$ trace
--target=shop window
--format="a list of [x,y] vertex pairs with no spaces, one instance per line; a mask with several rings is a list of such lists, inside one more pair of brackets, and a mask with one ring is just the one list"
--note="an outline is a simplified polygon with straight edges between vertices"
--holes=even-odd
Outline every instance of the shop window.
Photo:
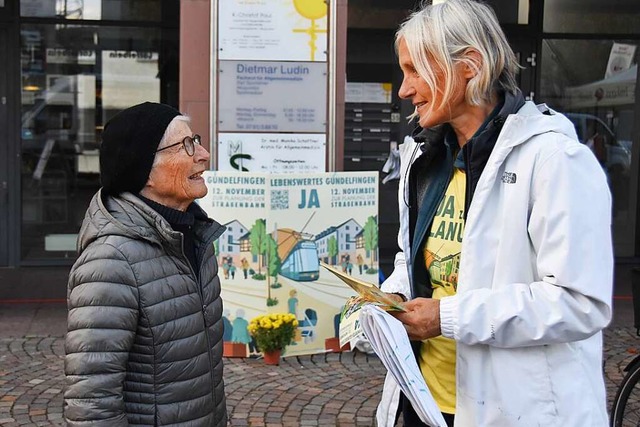
[[101,131],[105,122],[123,108],[145,101],[168,102],[177,99],[177,94],[171,94],[177,87],[177,31],[157,28],[111,27],[24,23],[21,27],[21,69],[22,91],[21,140],[21,175],[22,211],[21,244],[23,260],[75,258],[75,240],[73,236],[78,233],[89,201],[100,185],[99,170],[99,148]]
[[573,122],[579,140],[590,148],[606,174],[613,198],[613,226],[616,256],[632,256],[634,252],[635,220],[636,207],[634,194],[637,190],[637,175],[631,174],[638,169],[632,162],[639,157],[631,154],[640,148],[637,141],[633,141],[634,117],[637,117],[635,95],[638,76],[638,41],[622,40],[587,40],[545,39],[542,46],[541,77],[540,93],[536,100],[564,113]]
[[544,0],[544,22],[543,26],[544,32],[551,33],[619,34],[637,34],[640,27],[640,2],[636,0],[614,0],[610,1],[596,0]]
[[495,12],[498,19],[501,24],[510,24],[527,25],[529,22],[529,6],[530,0],[520,0],[516,1],[512,0],[487,0],[487,4],[491,6]]
[[20,0],[20,15],[24,17],[57,18],[75,20],[113,20],[144,21],[160,21],[162,16],[162,4],[161,0],[39,0]]

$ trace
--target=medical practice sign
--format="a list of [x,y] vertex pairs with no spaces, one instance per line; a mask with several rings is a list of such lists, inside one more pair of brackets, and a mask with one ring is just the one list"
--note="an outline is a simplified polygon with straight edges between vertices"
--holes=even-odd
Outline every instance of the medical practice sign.
[[217,96],[212,107],[216,116],[211,129],[218,143],[214,154],[217,170],[226,171],[277,173],[322,173],[326,168],[329,90],[328,53],[328,2],[324,0],[216,0],[217,11],[216,48],[217,67],[211,81],[216,88]]
[[221,102],[218,107],[218,129],[222,132],[311,132],[324,133],[326,128],[326,99],[327,95],[326,76],[327,70],[326,63],[308,62],[294,62],[276,61],[270,62],[248,61],[222,61],[220,65],[219,90]]
[[269,133],[220,133],[218,140],[218,171],[230,171],[276,173],[293,173],[324,172],[325,168],[326,144],[325,134],[303,134],[289,133],[285,134]]

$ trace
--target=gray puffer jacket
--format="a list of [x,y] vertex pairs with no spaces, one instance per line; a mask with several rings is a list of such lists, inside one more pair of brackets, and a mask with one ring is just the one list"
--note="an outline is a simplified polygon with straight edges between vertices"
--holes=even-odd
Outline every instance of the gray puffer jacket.
[[201,266],[198,279],[182,250],[182,234],[173,230],[161,216],[132,194],[124,193],[117,197],[105,196],[100,190],[93,198],[87,211],[78,240],[80,254],[70,273],[68,288],[68,332],[66,338],[64,413],[69,426],[179,426],[184,427],[209,426],[226,426],[226,408],[223,379],[223,344],[222,301],[213,244],[225,228],[212,220],[196,220],[194,227],[198,258]]

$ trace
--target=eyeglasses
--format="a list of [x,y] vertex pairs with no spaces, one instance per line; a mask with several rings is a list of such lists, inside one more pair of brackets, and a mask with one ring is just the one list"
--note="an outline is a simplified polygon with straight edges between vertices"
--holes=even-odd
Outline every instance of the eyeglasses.
[[182,144],[186,152],[190,156],[194,156],[195,150],[196,145],[201,145],[201,136],[196,133],[193,137],[187,136],[181,141],[157,150],[154,154],[173,147]]

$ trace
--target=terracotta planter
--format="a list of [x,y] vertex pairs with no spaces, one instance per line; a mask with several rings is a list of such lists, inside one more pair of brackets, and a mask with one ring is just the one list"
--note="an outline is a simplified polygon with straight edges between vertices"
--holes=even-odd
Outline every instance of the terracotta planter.
[[279,365],[281,350],[272,350],[274,351],[264,352],[263,353],[265,364],[270,365]]
[[241,343],[227,342],[223,342],[223,357],[240,357],[244,358],[247,357],[247,348],[246,344]]
[[341,349],[339,343],[339,338],[335,337],[331,337],[333,338],[329,338],[325,339],[325,349],[332,352],[335,352],[350,351],[350,345],[349,343],[345,344]]

